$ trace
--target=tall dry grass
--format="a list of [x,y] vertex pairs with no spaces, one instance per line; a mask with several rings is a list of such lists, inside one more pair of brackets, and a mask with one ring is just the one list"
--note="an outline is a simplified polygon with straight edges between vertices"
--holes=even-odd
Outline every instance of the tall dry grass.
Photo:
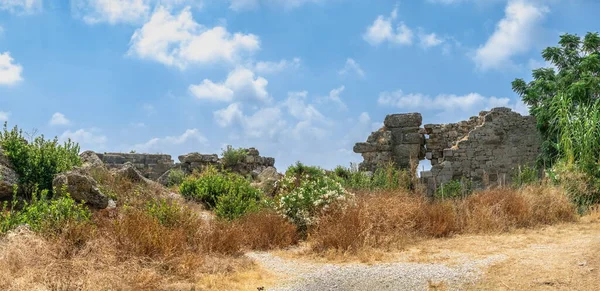
[[[232,223],[213,218],[195,203],[169,197],[165,190],[152,184],[148,185],[136,184],[126,180],[120,180],[101,172],[95,174],[102,181],[104,189],[117,193],[118,208],[95,211],[91,222],[67,224],[59,233],[35,233],[23,228],[12,232],[0,238],[0,290],[181,290],[202,289],[206,277],[232,278],[239,274],[251,272],[255,265],[241,254],[248,250],[257,249],[265,250],[289,246],[297,242],[296,229],[291,223],[275,214],[268,212],[252,214]],[[152,210],[150,204],[156,205]]]
[[423,197],[400,191],[388,191],[358,195],[357,204],[346,209],[336,209],[321,217],[318,224],[311,230],[310,239],[314,250],[318,252],[335,250],[342,253],[359,251],[370,248],[400,248],[417,239],[445,237],[455,234],[474,233],[499,233],[518,228],[573,221],[577,218],[575,207],[561,190],[546,186],[532,186],[520,189],[501,189],[489,190],[473,194],[465,199],[430,202]]

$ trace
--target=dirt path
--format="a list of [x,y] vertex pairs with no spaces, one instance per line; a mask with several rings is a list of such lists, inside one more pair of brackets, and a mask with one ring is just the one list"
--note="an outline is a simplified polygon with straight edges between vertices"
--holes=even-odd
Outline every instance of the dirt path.
[[439,239],[424,241],[401,252],[387,254],[385,261],[373,264],[363,264],[355,262],[341,263],[324,263],[284,253],[280,256],[272,253],[253,253],[247,254],[263,268],[278,276],[278,282],[265,290],[468,290],[600,290],[600,221],[589,222],[584,220],[580,223],[559,225],[536,230],[525,230],[499,235],[460,236],[448,239]]

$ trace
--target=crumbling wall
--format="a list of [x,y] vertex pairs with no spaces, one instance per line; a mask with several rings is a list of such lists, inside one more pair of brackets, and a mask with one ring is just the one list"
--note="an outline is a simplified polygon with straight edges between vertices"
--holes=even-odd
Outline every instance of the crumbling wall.
[[[236,165],[226,166],[227,170],[244,175],[252,174],[253,176],[257,176],[259,174],[265,169],[269,167],[274,167],[275,159],[271,157],[262,157],[257,149],[253,148],[250,148],[246,150],[248,153],[244,160],[237,164]],[[189,154],[178,156],[180,163],[178,166],[185,172],[190,173],[195,169],[200,169],[211,165],[221,169],[223,162],[216,154],[209,154],[191,153]]]
[[[121,168],[125,163],[130,162],[145,177],[152,180],[165,180],[169,170],[177,167],[187,173],[190,173],[197,169],[201,170],[207,166],[211,165],[220,169],[223,163],[217,154],[203,154],[195,152],[179,156],[178,159],[180,163],[175,164],[170,155],[162,154],[120,153],[97,153],[97,155],[107,168]],[[244,161],[232,166],[226,167],[230,171],[244,175],[250,174],[256,176],[269,167],[273,167],[275,162],[274,158],[260,156],[258,150],[250,147]]]
[[[427,185],[430,192],[442,184],[454,179],[464,177],[471,180],[476,188],[487,186],[502,185],[509,184],[516,169],[523,165],[533,165],[539,153],[541,142],[541,137],[536,127],[536,119],[531,116],[523,116],[506,108],[495,108],[490,111],[480,113],[478,124],[467,135],[459,139],[450,147],[444,149],[442,155],[432,167],[430,171],[426,171],[421,174],[422,178]],[[441,132],[437,134],[447,134],[447,132]],[[436,133],[431,132],[430,137]]]
[[174,161],[172,160],[170,155],[162,154],[149,154],[127,153],[105,153],[103,154],[97,153],[98,156],[107,168],[121,168],[124,164],[128,162],[132,163],[139,172],[147,178],[155,180],[174,166]]
[[364,161],[359,165],[359,169],[363,171],[374,171],[379,167],[383,166],[388,163],[393,162],[398,166],[404,168],[409,168],[411,160],[416,161],[424,158],[425,154],[425,140],[420,128],[422,121],[422,117],[420,113],[409,113],[407,114],[394,114],[386,116],[384,123],[384,127],[377,131],[372,133],[364,143],[357,143],[354,147],[354,152],[362,154]]
[[417,113],[387,115],[384,123],[384,127],[370,135],[366,142],[354,145],[354,152],[362,154],[364,159],[359,168],[364,171],[374,171],[387,162],[395,162],[399,168],[408,168],[411,159],[421,160],[425,158],[431,161],[432,169],[421,173],[421,180],[427,184],[429,193],[433,192],[437,187],[454,179],[466,178],[473,181],[475,187],[491,186],[510,183],[516,168],[522,165],[533,165],[540,150],[541,138],[536,126],[535,118],[530,116],[522,116],[508,108],[501,108],[485,111],[465,121],[449,124],[427,124],[421,129],[421,115]]

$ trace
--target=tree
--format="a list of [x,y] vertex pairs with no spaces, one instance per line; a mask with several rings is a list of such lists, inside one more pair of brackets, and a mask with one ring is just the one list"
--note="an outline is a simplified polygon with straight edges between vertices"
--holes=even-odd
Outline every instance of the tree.
[[582,40],[579,36],[571,34],[565,34],[560,37],[559,46],[546,48],[542,54],[543,58],[554,65],[558,69],[550,68],[540,68],[532,71],[533,80],[528,83],[521,79],[517,79],[512,82],[513,89],[530,108],[530,114],[537,118],[537,126],[543,137],[542,151],[539,162],[547,167],[551,167],[559,160],[569,163],[574,163],[582,167],[584,171],[599,178],[600,142],[600,38],[599,34],[589,32]]

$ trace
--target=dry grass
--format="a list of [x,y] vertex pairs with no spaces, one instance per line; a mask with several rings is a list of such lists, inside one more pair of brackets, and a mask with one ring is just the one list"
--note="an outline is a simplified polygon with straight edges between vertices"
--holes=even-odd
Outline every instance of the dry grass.
[[429,202],[421,196],[417,196],[402,192],[387,192],[364,194],[359,195],[356,205],[345,209],[337,209],[322,217],[316,227],[311,230],[310,239],[313,249],[318,252],[328,252],[334,250],[340,253],[357,253],[364,249],[381,248],[401,248],[418,239],[441,237],[445,237],[461,233],[500,233],[515,229],[575,220],[577,216],[574,207],[560,190],[545,186],[532,186],[520,190],[508,189],[488,190],[474,194],[463,200]]
[[[60,233],[36,234],[25,229],[0,237],[0,290],[189,290],[193,288],[204,290],[215,288],[256,290],[260,285],[249,288],[244,287],[242,281],[260,282],[269,279],[269,275],[258,275],[255,264],[242,255],[244,250],[282,248],[297,242],[295,227],[281,217],[267,212],[250,215],[238,221],[230,222],[206,217],[198,204],[170,197],[165,189],[153,184],[144,185],[113,177],[105,171],[93,173],[102,183],[104,191],[117,194],[118,208],[95,211],[91,223],[66,225]],[[150,202],[160,205],[153,213],[148,207]]]

